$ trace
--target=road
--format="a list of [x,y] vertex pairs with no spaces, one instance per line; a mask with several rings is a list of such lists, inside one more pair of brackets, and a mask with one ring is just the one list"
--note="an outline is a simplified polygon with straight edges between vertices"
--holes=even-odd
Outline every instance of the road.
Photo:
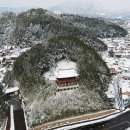
[[90,125],[74,129],[72,130],[125,130],[130,127],[130,111],[128,112],[127,112],[115,118],[108,121],[107,121],[100,123],[92,125]]

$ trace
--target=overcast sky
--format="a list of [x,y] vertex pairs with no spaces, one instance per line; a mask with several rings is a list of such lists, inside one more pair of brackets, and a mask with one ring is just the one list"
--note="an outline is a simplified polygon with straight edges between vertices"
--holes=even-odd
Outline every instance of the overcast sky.
[[[4,0],[0,0],[0,7],[41,7],[46,8],[61,4],[68,1],[71,2],[72,0]],[[99,2],[99,4],[103,5],[105,8],[110,9],[117,9],[130,10],[130,0],[88,0],[90,1]],[[85,1],[89,1],[87,0],[79,0],[80,2]],[[73,0],[74,3],[74,1],[78,1],[77,0]]]
[[55,5],[63,3],[63,2],[67,0],[0,0],[0,7],[44,7],[55,6]]

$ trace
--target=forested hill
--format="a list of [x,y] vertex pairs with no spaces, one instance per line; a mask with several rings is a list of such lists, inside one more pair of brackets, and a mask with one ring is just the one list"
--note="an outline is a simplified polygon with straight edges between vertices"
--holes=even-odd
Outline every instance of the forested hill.
[[[26,99],[26,104],[28,119],[28,123],[30,127],[38,125],[48,121],[50,121],[67,117],[74,116],[90,112],[98,111],[111,108],[108,103],[105,92],[107,91],[109,82],[110,82],[111,76],[105,62],[102,59],[95,50],[87,45],[77,37],[67,36],[60,36],[58,37],[51,38],[46,46],[44,44],[38,44],[34,46],[28,51],[24,53],[15,61],[13,71],[11,75],[11,80],[13,84],[17,83],[20,87],[20,90]],[[43,74],[51,69],[51,68],[56,66],[57,62],[62,60],[66,60],[73,61],[78,64],[77,65],[78,72],[79,76],[79,88],[72,93],[67,93],[56,94],[56,88],[55,83],[51,84],[43,78]]]
[[121,27],[117,25],[116,24],[106,20],[102,18],[93,18],[85,17],[77,15],[61,14],[61,18],[64,18],[62,19],[72,22],[70,23],[74,23],[72,24],[79,27],[85,28],[87,27],[93,31],[94,31],[97,36],[98,37],[102,38],[107,37],[121,37],[126,35],[127,33],[127,31]]
[[110,24],[110,23],[104,20],[102,20],[98,18],[94,18],[82,17],[75,15],[56,15],[46,10],[40,9],[32,9],[30,10],[22,13],[17,16],[16,16],[12,14],[6,15],[0,19],[0,26],[2,31],[0,33],[1,37],[0,40],[2,44],[6,43],[10,43],[23,46],[31,46],[36,43],[44,41],[47,43],[48,39],[55,37],[53,36],[67,35],[71,36],[75,36],[79,38],[84,41],[84,42],[90,46],[94,47],[96,49],[106,49],[106,47],[103,42],[98,39],[98,37],[110,37],[112,33],[114,37],[115,36],[125,36],[127,33],[124,29],[114,24]]

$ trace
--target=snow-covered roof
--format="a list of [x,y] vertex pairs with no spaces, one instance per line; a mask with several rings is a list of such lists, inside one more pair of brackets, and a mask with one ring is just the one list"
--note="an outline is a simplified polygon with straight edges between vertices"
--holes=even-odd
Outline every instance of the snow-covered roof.
[[111,94],[107,94],[107,97],[110,98],[115,98],[115,96]]
[[72,77],[76,76],[77,78],[78,75],[76,69],[77,71],[76,63],[71,61],[63,60],[61,61],[60,61],[54,66],[56,67],[51,68],[48,72],[44,73],[44,76],[46,80],[56,80],[57,78],[58,77],[62,77],[60,76],[67,78],[67,77],[71,77],[72,75]]
[[113,44],[108,44],[107,47],[110,48],[114,48],[116,46]]
[[66,78],[73,77],[77,77],[78,75],[75,69],[71,68],[69,69],[59,69],[56,74],[56,78]]
[[109,65],[114,65],[116,63],[115,58],[111,58],[107,57],[104,59],[108,66]]
[[0,57],[0,61],[4,60],[3,59],[3,57]]
[[14,49],[14,46],[6,45],[4,47],[5,50],[11,49],[9,48],[13,47]]
[[8,88],[5,90],[5,94],[11,93],[19,90],[19,88],[17,87],[11,87],[13,88]]

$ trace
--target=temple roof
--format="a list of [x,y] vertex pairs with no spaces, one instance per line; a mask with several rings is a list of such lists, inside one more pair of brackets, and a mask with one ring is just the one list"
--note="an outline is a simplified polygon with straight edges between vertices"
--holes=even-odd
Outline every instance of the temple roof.
[[6,94],[18,91],[20,89],[18,87],[14,87],[12,88],[8,88],[5,90],[5,94]]
[[78,75],[75,69],[73,68],[69,68],[71,69],[59,69],[56,73],[56,78],[67,78],[74,77],[78,77]]

